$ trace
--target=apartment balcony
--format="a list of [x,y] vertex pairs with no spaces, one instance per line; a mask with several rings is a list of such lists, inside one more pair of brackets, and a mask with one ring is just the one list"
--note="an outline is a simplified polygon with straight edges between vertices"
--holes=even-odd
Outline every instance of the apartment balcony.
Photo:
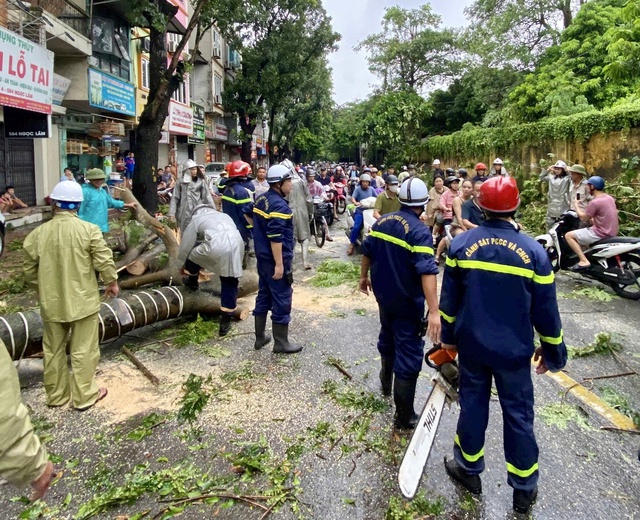
[[81,6],[81,0],[32,0],[28,2],[21,0],[0,0],[0,24],[12,31],[40,45],[45,46],[58,56],[90,56],[92,52],[90,36],[90,16]]

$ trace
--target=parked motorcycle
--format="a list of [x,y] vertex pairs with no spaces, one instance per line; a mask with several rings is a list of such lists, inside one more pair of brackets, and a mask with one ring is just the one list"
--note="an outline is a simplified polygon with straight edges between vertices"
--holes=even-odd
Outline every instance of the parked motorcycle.
[[[374,211],[373,206],[375,203],[375,197],[370,197],[361,201],[361,206],[364,207],[363,212],[363,219],[364,225],[359,237],[356,241],[356,245],[360,246],[376,221],[373,215]],[[347,206],[347,229],[346,234],[349,238],[354,224],[354,217],[357,207],[356,205],[351,204]]]
[[[632,237],[614,237],[601,240],[593,244],[585,251],[585,255],[592,265],[588,269],[579,273],[584,276],[594,279],[611,286],[615,293],[622,297],[634,300],[640,300],[640,238]],[[536,237],[537,241],[545,248],[555,272],[561,269],[566,270],[577,263],[578,259],[565,240],[565,234],[579,228],[580,221],[575,211],[567,211],[558,220],[547,234]]]
[[311,233],[315,238],[316,245],[320,248],[324,245],[326,238],[326,233],[325,224],[328,218],[333,219],[333,207],[331,203],[325,201],[320,197],[313,197],[313,203],[314,209],[309,224]]

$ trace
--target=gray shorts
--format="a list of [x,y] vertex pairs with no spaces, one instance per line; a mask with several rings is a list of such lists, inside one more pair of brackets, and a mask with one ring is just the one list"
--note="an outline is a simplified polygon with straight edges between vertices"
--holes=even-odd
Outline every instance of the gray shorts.
[[591,227],[579,229],[573,231],[574,236],[578,243],[582,246],[588,246],[603,239],[595,233]]

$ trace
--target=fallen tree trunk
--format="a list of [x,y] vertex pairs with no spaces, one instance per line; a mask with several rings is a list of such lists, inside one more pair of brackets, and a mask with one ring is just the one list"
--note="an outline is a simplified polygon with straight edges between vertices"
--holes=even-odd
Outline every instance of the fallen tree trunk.
[[160,243],[152,248],[152,249],[140,255],[126,266],[126,270],[130,275],[139,276],[148,271],[156,272],[160,266],[160,255],[166,251],[164,244]]
[[145,237],[144,237],[138,245],[127,250],[122,258],[116,262],[116,267],[118,271],[120,271],[136,260],[140,255],[144,253],[151,244],[158,239],[157,235],[152,233]]
[[[121,297],[131,314],[132,322],[123,326],[118,319],[116,311],[106,302],[102,302],[99,314],[99,339],[101,343],[116,338],[131,331],[154,323],[187,315],[202,314],[220,314],[220,302],[217,294],[206,290],[192,291],[183,287],[169,286],[129,293]],[[0,317],[0,336],[13,360],[17,360],[40,353],[42,349],[43,322],[38,309]],[[257,275],[245,271],[245,276],[240,279],[239,296],[243,296],[257,291],[258,282]],[[237,308],[235,315],[237,319],[245,319],[249,313],[249,309]]]

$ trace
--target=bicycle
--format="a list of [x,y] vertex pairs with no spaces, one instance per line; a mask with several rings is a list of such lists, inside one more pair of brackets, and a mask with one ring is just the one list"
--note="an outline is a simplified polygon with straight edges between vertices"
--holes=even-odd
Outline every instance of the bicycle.
[[320,248],[323,246],[326,240],[326,230],[325,225],[327,225],[326,215],[333,215],[333,208],[331,203],[324,202],[321,198],[314,198],[313,205],[314,206],[313,213],[309,221],[311,234],[315,237],[316,245]]

